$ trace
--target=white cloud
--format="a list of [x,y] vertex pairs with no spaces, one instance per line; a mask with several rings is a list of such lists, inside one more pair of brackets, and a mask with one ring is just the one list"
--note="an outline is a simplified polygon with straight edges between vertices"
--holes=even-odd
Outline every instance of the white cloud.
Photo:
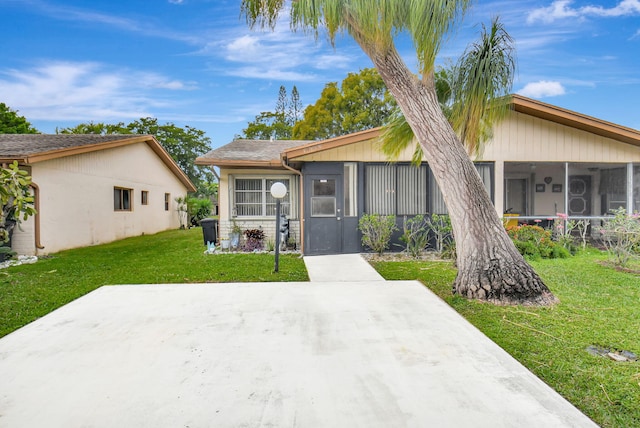
[[195,84],[169,79],[156,73],[117,68],[111,69],[103,64],[88,62],[58,62],[47,62],[34,68],[23,70],[10,69],[0,70],[0,91],[3,95],[3,101],[33,120],[92,120],[97,121],[115,119],[138,118],[152,115],[150,111],[172,104],[157,90],[166,90],[171,91],[192,89]]
[[538,98],[550,97],[555,96],[564,95],[566,91],[562,84],[556,81],[540,81],[536,82],[532,82],[525,85],[522,89],[517,92],[519,94],[527,97]]
[[575,8],[571,7],[573,0],[555,0],[549,6],[536,9],[530,12],[527,17],[527,23],[531,24],[537,22],[550,23],[558,20],[570,18],[584,18],[589,16],[612,17],[640,15],[640,0],[622,0],[616,6],[609,8],[601,6],[585,6]]

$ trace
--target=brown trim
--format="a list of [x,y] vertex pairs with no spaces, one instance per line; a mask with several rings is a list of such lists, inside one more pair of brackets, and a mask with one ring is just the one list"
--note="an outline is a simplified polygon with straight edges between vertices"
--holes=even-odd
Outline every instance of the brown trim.
[[512,104],[515,111],[535,117],[589,132],[604,137],[612,139],[636,146],[640,146],[640,131],[619,125],[545,103],[518,95],[512,95]]
[[195,162],[196,165],[204,165],[222,167],[252,167],[275,168],[280,168],[282,167],[280,159],[266,160],[237,160],[205,158],[197,158]]
[[[170,170],[185,186],[188,192],[196,192],[196,188],[189,178],[180,168],[153,135],[129,136],[122,135],[122,139],[110,141],[102,143],[93,143],[75,147],[52,150],[32,155],[25,158],[16,158],[6,159],[9,161],[17,160],[21,163],[32,164],[49,160],[75,155],[99,151],[144,142],[149,146]],[[3,157],[0,162],[5,161]]]
[[340,147],[363,141],[374,139],[379,137],[381,132],[381,127],[375,128],[325,140],[319,141],[285,150],[282,154],[288,159],[294,159],[298,157],[315,153]]
[[293,172],[298,175],[299,185],[299,192],[298,199],[299,211],[300,239],[300,251],[303,256],[304,254],[304,183],[303,176],[302,172],[286,164],[286,160],[282,157],[281,163],[284,168]]
[[46,248],[41,244],[41,238],[40,215],[40,189],[38,185],[32,181],[31,186],[34,190],[34,208],[36,212],[34,216],[34,236],[36,251],[37,255],[37,250]]

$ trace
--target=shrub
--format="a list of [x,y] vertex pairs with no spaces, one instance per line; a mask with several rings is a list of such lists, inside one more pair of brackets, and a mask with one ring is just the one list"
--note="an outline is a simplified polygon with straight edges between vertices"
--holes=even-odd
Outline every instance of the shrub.
[[401,241],[405,243],[405,250],[413,257],[418,258],[428,243],[428,236],[427,223],[423,215],[416,215],[415,217],[408,219],[405,215],[403,222],[403,234],[400,238]]
[[553,241],[550,232],[539,226],[525,225],[518,225],[520,226],[508,227],[507,230],[508,234],[514,243],[519,252],[524,256],[532,259],[545,258],[567,258],[571,253],[565,248]]
[[189,216],[189,222],[191,226],[198,226],[201,220],[209,217],[211,213],[212,209],[212,203],[210,199],[200,198],[196,198],[192,197],[187,199],[187,204]]
[[397,229],[395,222],[395,216],[391,215],[387,216],[383,216],[376,214],[363,214],[359,221],[359,230],[363,233],[362,242],[363,246],[367,247],[381,255],[387,247],[388,248],[392,233]]
[[263,241],[265,237],[264,232],[260,229],[249,229],[242,232],[246,238],[246,240],[243,246],[243,250],[248,252],[259,251],[263,249]]
[[450,217],[447,215],[432,214],[431,217],[426,219],[428,229],[433,233],[435,240],[435,251],[441,256],[447,256],[450,258],[455,258],[455,242],[453,238]]
[[631,258],[640,254],[640,216],[638,213],[631,215],[627,215],[625,208],[620,208],[612,211],[614,217],[604,220],[603,225],[598,231],[599,237],[609,253],[614,259],[614,263],[625,268]]

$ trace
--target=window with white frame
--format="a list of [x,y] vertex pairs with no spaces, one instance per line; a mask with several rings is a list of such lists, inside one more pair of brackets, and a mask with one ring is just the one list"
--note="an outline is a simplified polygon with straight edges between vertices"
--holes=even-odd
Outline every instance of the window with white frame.
[[291,202],[292,198],[291,191],[291,183],[296,181],[283,177],[271,177],[267,178],[253,177],[235,177],[233,180],[233,206],[232,215],[239,217],[274,217],[276,210],[276,201],[269,191],[274,182],[281,182],[286,186],[287,192],[285,196],[281,201],[281,213],[291,218]]

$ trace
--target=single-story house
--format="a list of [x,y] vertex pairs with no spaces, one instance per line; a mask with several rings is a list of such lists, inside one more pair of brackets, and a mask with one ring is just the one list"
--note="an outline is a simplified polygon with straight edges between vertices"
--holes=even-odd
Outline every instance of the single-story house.
[[194,185],[152,135],[91,135],[69,134],[54,135],[38,134],[0,134],[0,165],[17,161],[32,177],[37,213],[13,231],[12,248],[20,254],[39,255],[67,249],[104,243],[128,237],[159,232],[180,226],[175,198],[196,190]]
[[[271,141],[237,140],[197,158],[196,164],[217,166],[220,170],[219,207],[221,236],[226,235],[233,220],[245,228],[263,227],[268,236],[274,237],[275,203],[269,192],[271,182],[284,181],[289,191],[282,202],[294,236],[306,254],[350,253],[362,251],[357,222],[363,213],[395,214],[401,225],[403,216],[447,212],[441,194],[426,162],[418,168],[410,164],[413,147],[406,150],[397,161],[390,162],[379,149],[379,129],[373,129],[321,141]],[[539,220],[547,221],[558,213],[566,213],[572,218],[600,219],[618,206],[640,211],[640,131],[607,122],[514,94],[511,110],[507,118],[496,127],[482,154],[473,159],[499,214],[516,215],[519,222]]]

